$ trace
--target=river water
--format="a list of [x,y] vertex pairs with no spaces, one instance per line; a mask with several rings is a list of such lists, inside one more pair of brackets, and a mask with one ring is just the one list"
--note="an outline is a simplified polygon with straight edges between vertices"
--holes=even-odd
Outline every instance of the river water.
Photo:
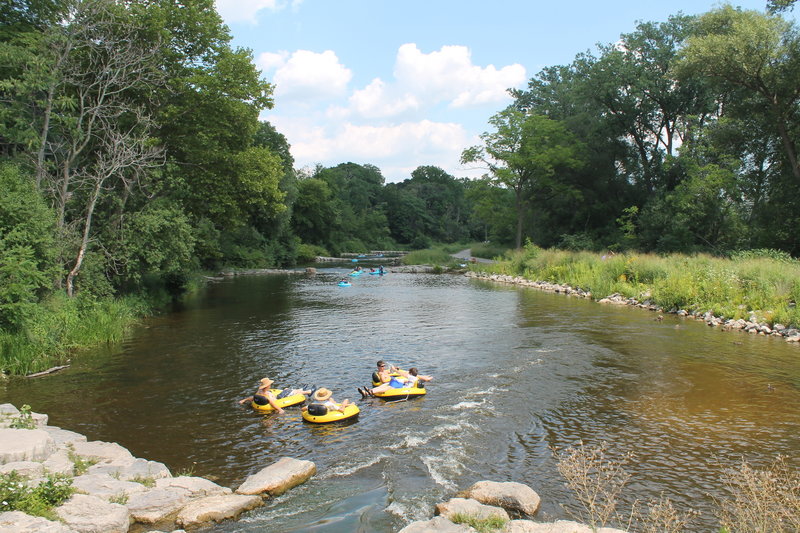
[[[656,322],[654,313],[448,275],[391,274],[381,277],[362,274],[348,289],[335,285],[346,269],[324,268],[316,276],[276,275],[237,277],[214,283],[170,314],[148,320],[120,346],[110,346],[76,357],[69,370],[42,378],[9,380],[1,390],[5,400],[49,414],[51,424],[86,434],[90,440],[117,441],[138,456],[163,462],[175,473],[193,473],[235,488],[244,478],[285,455],[316,462],[317,476],[241,519],[212,527],[217,532],[392,532],[411,521],[431,518],[434,505],[481,479],[528,483],[542,496],[542,519],[568,518],[580,510],[557,471],[553,448],[606,443],[612,460],[634,454],[626,468],[632,477],[622,498],[623,507],[664,494],[682,510],[695,509],[701,513],[692,531],[715,531],[713,498],[724,496],[720,473],[743,459],[762,467],[782,453],[797,461],[800,444],[800,348],[781,339],[720,331],[693,320],[670,316]],[[303,422],[297,407],[269,417],[237,405],[265,375],[275,379],[277,387],[313,384],[333,389],[335,398],[356,400],[362,409],[358,420],[348,425],[312,425]],[[393,403],[361,399],[355,388],[367,384],[378,359],[434,376],[426,397]]]

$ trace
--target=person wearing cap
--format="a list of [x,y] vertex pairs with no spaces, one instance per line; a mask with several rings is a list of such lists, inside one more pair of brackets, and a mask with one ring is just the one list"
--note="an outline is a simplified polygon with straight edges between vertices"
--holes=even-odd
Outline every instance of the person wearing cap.
[[[255,403],[257,405],[263,405],[270,404],[279,414],[285,412],[276,402],[276,397],[271,391],[274,381],[266,377],[260,380],[259,388],[258,389],[253,396],[250,396],[239,401],[240,404],[245,404],[251,402]],[[288,395],[300,394],[307,395],[311,393],[311,390],[297,389],[293,389]]]
[[[345,399],[341,404],[335,402],[332,396],[332,391],[323,387],[316,390],[312,397],[313,403],[322,405],[331,410],[337,410],[343,412],[350,403],[349,399]],[[301,409],[305,411],[309,408],[305,406]]]
[[423,381],[427,382],[433,380],[432,376],[424,375],[419,374],[417,367],[410,368],[408,372],[392,366],[392,371],[400,375],[398,376],[392,376],[389,381],[371,389],[367,387],[358,389],[363,397],[372,396],[376,393],[384,392],[393,388],[411,388],[417,386],[417,381]]

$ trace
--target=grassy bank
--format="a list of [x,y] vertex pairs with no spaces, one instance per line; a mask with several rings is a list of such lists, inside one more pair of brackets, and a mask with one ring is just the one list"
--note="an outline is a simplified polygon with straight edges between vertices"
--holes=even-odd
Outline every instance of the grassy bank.
[[587,252],[573,252],[558,250],[545,250],[529,245],[523,249],[509,253],[499,263],[488,265],[475,265],[470,268],[485,272],[521,276],[531,280],[565,284],[591,291],[596,299],[617,293],[627,297],[650,301],[666,310],[710,311],[716,316],[734,319],[756,317],[757,321],[794,327],[800,326],[800,312],[795,305],[800,299],[800,262],[778,254],[762,253],[745,253],[730,259],[701,255],[690,256],[680,255],[663,256],[631,253],[609,255]]
[[63,294],[55,294],[38,306],[33,316],[28,317],[23,328],[16,332],[0,331],[0,371],[5,374],[23,375],[44,370],[59,364],[63,364],[71,353],[78,349],[106,342],[119,342],[132,324],[149,311],[149,306],[144,300],[132,297],[106,299],[95,301],[86,301],[79,298],[69,298]]

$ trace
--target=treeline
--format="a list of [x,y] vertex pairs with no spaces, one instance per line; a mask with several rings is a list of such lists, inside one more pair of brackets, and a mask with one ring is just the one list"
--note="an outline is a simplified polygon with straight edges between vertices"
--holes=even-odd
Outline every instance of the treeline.
[[571,64],[547,67],[530,80],[527,89],[513,91],[515,102],[492,118],[494,130],[483,135],[483,144],[465,151],[463,161],[484,163],[495,183],[516,192],[517,248],[527,235],[536,245],[575,248],[621,247],[660,252],[709,252],[721,254],[733,249],[773,248],[797,255],[800,251],[800,164],[798,160],[800,77],[800,36],[796,25],[775,14],[739,10],[726,5],[697,17],[676,15],[661,23],[642,23],[615,42],[578,55]]
[[[777,15],[722,7],[699,17],[675,16],[663,23],[643,23],[617,42],[577,56],[571,64],[546,68],[530,80],[527,90],[513,91],[514,103],[494,116],[481,145],[464,150],[462,162],[486,168],[484,179],[457,178],[434,166],[420,166],[404,182],[387,184],[377,166],[353,163],[296,171],[286,138],[258,115],[273,106],[272,85],[261,78],[249,50],[235,47],[211,0],[11,0],[0,4],[0,347],[6,361],[86,342],[92,335],[65,340],[80,324],[98,324],[98,308],[121,324],[131,308],[185,291],[195,272],[220,268],[286,266],[319,256],[399,247],[423,248],[435,243],[486,241],[518,247],[527,239],[542,247],[724,253],[733,249],[771,248],[794,254],[800,253],[800,168],[797,157],[800,43],[796,26]],[[108,304],[123,295],[130,301],[112,313]],[[43,326],[69,324],[63,335]]]

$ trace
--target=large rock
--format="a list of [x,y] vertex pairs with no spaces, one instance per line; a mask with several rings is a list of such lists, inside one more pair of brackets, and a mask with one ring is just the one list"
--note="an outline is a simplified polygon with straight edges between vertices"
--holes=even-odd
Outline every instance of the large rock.
[[34,517],[20,511],[0,512],[0,533],[75,533],[75,530],[71,529],[62,523],[55,521],[51,521],[42,517]]
[[457,514],[463,514],[477,517],[482,519],[494,516],[509,520],[510,518],[507,512],[502,508],[486,505],[472,499],[456,498],[451,498],[449,501],[437,504],[435,510],[435,515],[440,515],[448,519]]
[[73,442],[71,446],[75,454],[84,459],[100,462],[114,463],[118,464],[129,463],[133,463],[134,458],[130,452],[125,448],[116,443],[112,443],[100,441],[91,441],[87,442]]
[[135,521],[147,524],[153,524],[162,521],[178,512],[190,499],[186,493],[180,490],[170,488],[162,489],[157,488],[143,492],[138,493],[130,497],[126,505]]
[[589,526],[572,521],[560,520],[553,523],[540,523],[527,520],[514,520],[508,523],[503,533],[626,533],[625,531],[613,528],[602,527],[594,531]]
[[255,508],[263,504],[262,498],[258,495],[251,495],[227,494],[206,497],[193,501],[185,506],[179,513],[175,522],[181,527],[196,527],[207,523],[236,518],[242,513]]
[[42,463],[43,468],[47,470],[48,473],[58,474],[73,475],[74,469],[74,464],[66,450],[60,449],[55,452]]
[[18,461],[16,462],[11,462],[0,466],[0,473],[5,474],[14,471],[23,476],[31,478],[41,477],[44,473],[44,468],[41,462],[25,461]]
[[63,505],[55,509],[56,514],[67,526],[81,533],[126,533],[130,525],[130,514],[127,508],[122,505],[109,503],[102,499],[92,496],[80,494],[75,494]]
[[316,467],[314,462],[284,457],[257,473],[248,477],[235,492],[239,494],[251,495],[267,493],[271,495],[278,495],[298,485],[303,483],[316,473]]
[[426,521],[420,521],[412,522],[397,533],[474,533],[476,530],[469,526],[464,524],[456,524],[441,516],[437,516],[430,520]]
[[53,438],[57,446],[60,448],[76,442],[87,442],[87,436],[72,431],[66,430],[53,426],[45,426],[43,429]]
[[155,484],[156,488],[167,489],[184,492],[186,496],[193,499],[210,496],[219,495],[232,494],[231,488],[223,487],[205,478],[185,476],[180,476],[173,478],[166,478],[158,479]]
[[5,428],[0,430],[0,464],[21,461],[43,461],[56,450],[55,442],[46,431],[39,429],[15,429]]
[[154,481],[158,479],[171,477],[169,470],[164,464],[159,462],[138,458],[128,461],[123,456],[122,460],[109,463],[102,463],[91,466],[87,470],[87,474],[106,474],[116,478],[128,481],[133,480],[150,480]]
[[530,487],[520,483],[508,482],[479,481],[466,490],[457,495],[461,497],[473,499],[484,504],[501,507],[513,513],[534,516],[538,511],[541,501],[539,495]]
[[130,497],[138,493],[146,491],[147,487],[139,483],[117,479],[105,474],[88,474],[74,477],[72,485],[79,493],[91,495],[106,500],[117,497],[126,496]]

